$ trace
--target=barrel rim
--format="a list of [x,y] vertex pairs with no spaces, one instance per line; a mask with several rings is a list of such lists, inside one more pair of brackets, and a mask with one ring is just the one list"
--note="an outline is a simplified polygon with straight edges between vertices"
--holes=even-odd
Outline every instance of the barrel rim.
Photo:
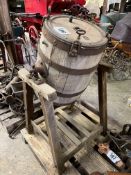
[[[58,41],[65,44],[67,48],[67,45],[71,46],[73,44],[73,40],[72,42],[70,41],[65,40],[60,37],[57,32],[54,31],[56,30],[52,30],[51,25],[51,21],[55,19],[55,18],[59,18],[61,17],[66,18],[71,16],[69,15],[54,15],[52,16],[48,19],[45,20],[43,24],[43,28],[42,30],[45,34],[46,32],[47,39],[49,34],[52,39],[53,42],[54,40],[57,44]],[[106,34],[101,28],[94,24],[90,22],[80,18],[76,17],[73,16],[74,19],[78,19],[87,23],[88,23],[93,26],[100,32],[103,37],[101,40],[92,44],[88,44],[84,45],[83,42],[81,48],[83,50],[90,49],[94,49],[92,50],[99,49],[101,47],[106,45],[108,40],[107,41]]]

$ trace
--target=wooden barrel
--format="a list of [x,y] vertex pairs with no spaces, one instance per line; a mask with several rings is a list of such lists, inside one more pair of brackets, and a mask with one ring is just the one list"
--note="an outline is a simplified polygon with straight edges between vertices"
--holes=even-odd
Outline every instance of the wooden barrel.
[[48,75],[47,76],[47,81],[50,85],[56,89],[58,97],[55,103],[58,105],[63,105],[70,104],[76,101],[84,91],[87,87],[93,75],[97,68],[98,64],[101,59],[102,53],[105,48],[106,42],[107,44],[107,39],[104,32],[100,28],[93,24],[78,18],[70,16],[64,15],[60,15],[58,16],[53,16],[45,20],[43,25],[42,32],[39,44],[38,51],[38,61],[41,59],[44,67],[47,66]]

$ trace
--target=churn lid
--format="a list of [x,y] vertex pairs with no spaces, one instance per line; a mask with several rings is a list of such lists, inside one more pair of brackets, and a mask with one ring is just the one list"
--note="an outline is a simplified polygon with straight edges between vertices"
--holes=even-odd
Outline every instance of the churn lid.
[[55,39],[56,43],[58,42],[61,42],[61,46],[62,48],[62,44],[66,44],[65,48],[67,45],[71,45],[75,42],[76,43],[80,42],[80,47],[85,48],[83,49],[90,48],[99,49],[106,45],[107,41],[106,35],[104,31],[94,24],[76,17],[67,15],[61,15],[57,16],[52,16],[48,19],[45,20],[43,26],[43,31],[47,37],[48,40],[49,38],[52,43]]

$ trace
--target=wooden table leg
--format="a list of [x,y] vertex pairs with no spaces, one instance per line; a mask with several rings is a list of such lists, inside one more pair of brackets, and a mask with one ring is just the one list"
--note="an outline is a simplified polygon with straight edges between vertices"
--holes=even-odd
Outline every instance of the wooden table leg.
[[33,104],[33,90],[29,85],[24,82],[23,83],[24,98],[25,113],[26,127],[27,130],[29,134],[33,133],[33,128],[31,122],[31,121],[33,118],[33,113],[34,109]]

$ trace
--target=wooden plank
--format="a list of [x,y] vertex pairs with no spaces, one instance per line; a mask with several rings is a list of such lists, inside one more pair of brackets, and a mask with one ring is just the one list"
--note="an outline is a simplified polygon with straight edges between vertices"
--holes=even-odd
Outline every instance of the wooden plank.
[[99,123],[100,121],[100,120],[99,116],[95,114],[91,111],[84,107],[83,105],[79,104],[76,103],[75,105],[77,108],[81,110],[81,112],[85,113],[85,114],[91,118],[95,123]]
[[[51,152],[50,147],[44,139],[40,140],[34,135],[30,135],[26,130],[27,129],[23,129],[22,131],[21,129],[21,133],[24,138],[27,142],[29,146],[42,166],[43,168],[43,175],[58,175],[58,173],[54,165],[52,156]],[[66,168],[64,172],[63,171],[63,175],[80,175],[76,169],[68,162],[66,164]]]
[[1,115],[10,111],[10,109],[8,108],[3,108],[5,109],[0,109],[0,115]]
[[47,136],[43,133],[40,127],[36,124],[35,123],[34,121],[31,121],[33,128],[34,133],[36,134],[37,133],[39,135],[48,142],[49,141]]
[[106,135],[107,129],[107,79],[105,70],[102,69],[104,68],[100,66],[99,68],[98,66],[98,90],[99,106],[100,122],[100,123],[103,127],[103,133],[105,133]]
[[121,0],[119,13],[124,13],[125,9],[126,0]]
[[68,127],[68,123],[67,125],[62,119],[61,122],[73,135],[79,139],[81,138],[80,134],[79,136],[78,133],[76,133],[69,125]]
[[41,117],[40,117],[34,120],[35,124],[37,124],[37,125],[44,121],[45,121],[45,117],[43,116]]
[[86,117],[80,113],[79,113],[73,117],[73,121],[74,120],[86,129],[90,132],[93,130],[95,130],[93,129],[97,126]]
[[104,16],[106,14],[107,10],[107,4],[108,0],[104,0],[103,4],[102,13]]
[[79,139],[76,138],[78,137],[76,137],[71,133],[73,132],[71,132],[62,124],[60,123],[62,122],[57,121],[57,125],[62,132],[70,139],[73,140],[71,141],[77,145],[79,145],[81,143]]
[[30,74],[24,67],[23,69],[19,70],[18,74],[21,79],[34,89],[34,91],[40,94],[47,100],[55,100],[57,97],[56,90],[47,84],[45,83],[38,85],[31,79],[29,78]]
[[91,140],[92,141],[101,133],[102,129],[102,127],[100,126],[96,126],[98,127],[94,128],[94,131],[90,133],[91,134],[87,137],[83,138],[81,144],[79,146],[75,147],[73,147],[69,149],[64,153],[65,159],[66,160],[68,160],[70,158],[82,148],[85,144],[86,143],[87,144],[91,144]]
[[87,101],[83,100],[81,100],[81,104],[89,110],[91,111],[95,114],[99,116],[99,113],[98,108],[97,108]]
[[45,119],[46,127],[49,139],[50,147],[51,145],[51,150],[53,157],[54,163],[58,169],[58,173],[61,174],[63,171],[64,165],[62,151],[58,135],[56,125],[56,121],[54,113],[53,102],[50,101],[50,102],[44,99],[43,97],[39,96],[41,103],[42,110],[45,117]]
[[94,172],[102,172],[100,173],[105,174],[105,172],[110,171],[116,171],[116,169],[111,165],[99,154],[93,149],[93,148],[91,144],[89,148],[88,149],[87,151],[87,149],[83,149],[76,154],[76,155],[81,164],[88,172],[90,174]]
[[81,112],[78,108],[74,107],[74,111],[72,108],[72,112],[69,113],[69,114],[73,119],[74,120],[86,129],[90,132],[93,130],[96,125],[96,124],[89,119],[88,116]]
[[60,137],[60,141],[62,148],[63,153],[64,153],[66,149],[69,149],[73,146],[77,146],[71,141],[73,140],[71,140],[66,136],[68,135],[65,135],[58,127],[58,133]]
[[64,154],[64,161],[66,161],[70,159],[72,157],[81,149],[82,149],[82,148],[85,144],[87,142],[87,138],[83,138],[83,140],[80,145],[79,144],[76,148],[76,146],[72,146],[72,147],[67,149],[66,147],[67,150]]
[[82,133],[86,136],[89,136],[89,132],[81,126],[74,120],[65,112],[63,111],[59,108],[55,110],[55,111],[59,113],[67,120],[74,126]]
[[[0,17],[1,35],[5,35],[5,33],[8,39],[12,39],[13,38],[13,34],[11,22],[9,12],[8,4],[7,0],[4,1],[0,0]],[[11,42],[6,43],[6,46],[8,47],[6,47],[8,51],[9,57],[8,59],[11,59],[8,61],[12,61],[10,62],[16,64],[14,65],[19,64],[18,56],[17,56],[16,52],[16,48],[14,43],[13,41]]]
[[53,161],[52,156],[49,145],[47,143],[44,139],[38,140],[38,138],[34,135],[32,135],[28,134],[27,130],[26,129],[22,129],[24,130],[21,130],[21,134],[22,134],[25,140],[26,140],[34,154],[35,154],[36,158],[37,158],[44,169],[44,174],[47,175],[47,174],[52,175],[58,175],[55,167]]
[[32,125],[31,124],[31,120],[33,120],[33,113],[34,109],[33,104],[33,90],[29,85],[24,82],[23,81],[23,86],[24,98],[25,112],[26,127],[27,131],[30,133],[34,132],[33,131]]
[[15,117],[14,113],[10,111],[11,112],[5,113],[4,114],[0,116],[0,121],[3,121],[9,118],[12,118],[14,116]]
[[100,62],[98,66],[98,70],[100,68],[105,72],[111,73],[110,72],[112,71],[113,67],[112,65],[108,63]]

